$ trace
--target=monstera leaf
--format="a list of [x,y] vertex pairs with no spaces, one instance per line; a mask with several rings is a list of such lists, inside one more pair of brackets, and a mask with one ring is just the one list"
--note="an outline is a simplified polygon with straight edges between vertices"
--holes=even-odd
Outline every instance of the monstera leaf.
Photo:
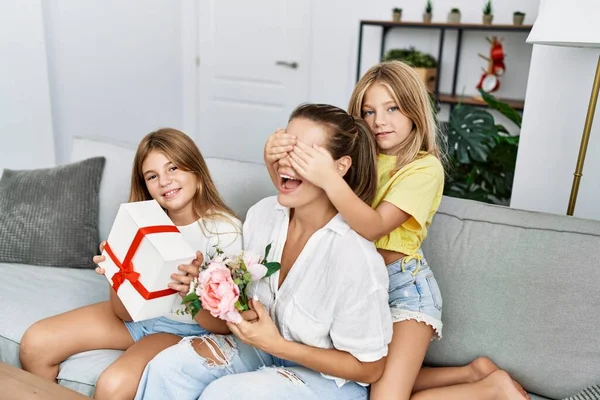
[[489,150],[494,147],[497,130],[493,116],[485,110],[460,104],[451,113],[447,128],[448,154],[462,164],[467,164],[473,161],[478,161],[482,162],[487,161]]
[[521,127],[522,119],[521,115],[515,110],[507,104],[500,101],[494,96],[480,89],[479,91],[484,100],[490,108],[498,111],[513,122],[520,128]]

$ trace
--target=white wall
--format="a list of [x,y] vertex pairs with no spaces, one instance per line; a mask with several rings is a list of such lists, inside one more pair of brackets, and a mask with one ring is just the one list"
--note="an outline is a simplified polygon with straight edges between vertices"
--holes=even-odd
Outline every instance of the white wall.
[[[345,108],[355,83],[356,76],[359,23],[360,19],[391,20],[391,8],[402,7],[404,21],[421,21],[425,1],[411,1],[383,0],[375,2],[367,2],[360,0],[313,1],[313,39],[311,81],[311,101],[328,102]],[[524,99],[532,46],[525,43],[527,33],[495,32],[504,39],[507,73],[501,80],[502,86],[495,94],[499,97]],[[463,32],[461,60],[457,84],[457,93],[475,94],[477,84],[486,61],[478,57],[477,53],[489,54],[489,45],[485,38],[486,34],[491,35],[493,31]],[[437,58],[439,32],[435,30],[411,29],[403,28],[389,31],[386,49],[415,45],[417,49],[428,52]],[[434,5],[433,22],[445,22],[450,9],[454,7],[461,8],[462,22],[481,23],[483,1],[463,0],[435,0]],[[526,13],[525,24],[532,24],[537,14],[539,0],[503,0],[494,2],[494,23],[512,23],[512,13],[518,10]],[[362,73],[379,60],[381,28],[365,27],[363,39]],[[457,34],[447,30],[443,57],[440,90],[450,92]]]
[[[511,207],[561,214],[566,214],[572,182],[595,71],[600,51],[592,49],[580,49],[534,45],[529,81],[511,203]],[[596,112],[574,215],[578,217],[600,220],[600,207],[598,206],[600,197],[600,105]]]
[[88,1],[56,0],[43,3],[45,20],[54,129],[57,146],[57,162],[62,163],[69,161],[72,136],[87,136],[127,142],[135,145],[148,132],[164,125],[185,130],[184,99],[184,82],[190,75],[183,73],[184,44],[188,44],[188,28],[184,20],[184,7],[189,6],[189,1],[151,0],[140,2],[125,2],[118,0]]
[[39,168],[53,166],[55,162],[54,144],[52,129],[47,67],[42,18],[42,10],[40,1],[10,2],[2,1],[0,5],[0,153],[0,175],[3,168],[20,169]]

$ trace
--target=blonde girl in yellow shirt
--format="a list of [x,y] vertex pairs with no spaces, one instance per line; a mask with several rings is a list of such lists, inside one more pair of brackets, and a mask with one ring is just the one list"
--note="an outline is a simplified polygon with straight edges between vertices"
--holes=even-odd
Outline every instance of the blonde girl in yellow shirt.
[[349,114],[364,118],[374,135],[378,149],[378,188],[374,203],[370,206],[362,201],[352,190],[336,170],[334,160],[324,148],[303,144],[281,130],[270,137],[265,147],[265,161],[273,179],[280,179],[275,174],[277,164],[284,164],[292,167],[301,178],[323,189],[350,226],[361,235],[374,242],[387,266],[390,284],[389,291],[389,303],[394,323],[392,340],[382,378],[371,386],[371,399],[411,399],[416,400],[439,399],[526,399],[527,395],[522,388],[488,359],[481,357],[465,367],[439,368],[421,368],[431,339],[442,337],[442,299],[438,285],[420,247],[427,234],[427,230],[440,204],[444,183],[444,174],[433,108],[425,85],[412,68],[399,61],[381,63],[371,68],[358,83],[353,92],[349,106]]

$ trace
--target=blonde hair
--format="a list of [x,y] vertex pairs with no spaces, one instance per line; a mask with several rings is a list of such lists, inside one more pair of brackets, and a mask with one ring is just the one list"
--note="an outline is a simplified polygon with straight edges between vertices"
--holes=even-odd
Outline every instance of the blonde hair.
[[423,151],[436,157],[444,164],[445,157],[439,142],[439,137],[434,108],[428,91],[424,83],[411,66],[399,61],[386,61],[371,67],[360,80],[355,87],[351,97],[348,109],[350,114],[362,117],[362,109],[365,93],[373,85],[379,83],[387,88],[398,106],[400,111],[414,123],[411,133],[398,149],[397,155],[396,171],[420,157],[419,152]]
[[148,191],[143,174],[142,165],[149,154],[154,150],[162,153],[181,170],[193,173],[197,181],[196,193],[193,199],[193,210],[197,219],[208,217],[222,216],[230,220],[229,216],[235,216],[234,212],[227,206],[217,190],[205,161],[199,149],[190,137],[178,130],[170,128],[164,128],[148,134],[143,138],[138,146],[134,159],[131,177],[131,187],[129,202],[143,201],[153,199]]

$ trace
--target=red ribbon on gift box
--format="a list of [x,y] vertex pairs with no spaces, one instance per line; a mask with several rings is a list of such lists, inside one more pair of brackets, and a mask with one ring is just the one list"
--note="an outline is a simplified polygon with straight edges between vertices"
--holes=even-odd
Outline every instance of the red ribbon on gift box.
[[112,276],[113,285],[113,289],[117,292],[122,283],[127,279],[134,288],[144,299],[148,300],[163,297],[177,293],[177,291],[172,289],[166,289],[153,292],[149,292],[139,281],[140,274],[134,271],[132,260],[136,253],[144,237],[150,234],[160,233],[179,232],[176,226],[170,225],[159,225],[139,228],[122,262],[117,259],[108,242],[105,245],[104,249],[113,262],[120,270]]

